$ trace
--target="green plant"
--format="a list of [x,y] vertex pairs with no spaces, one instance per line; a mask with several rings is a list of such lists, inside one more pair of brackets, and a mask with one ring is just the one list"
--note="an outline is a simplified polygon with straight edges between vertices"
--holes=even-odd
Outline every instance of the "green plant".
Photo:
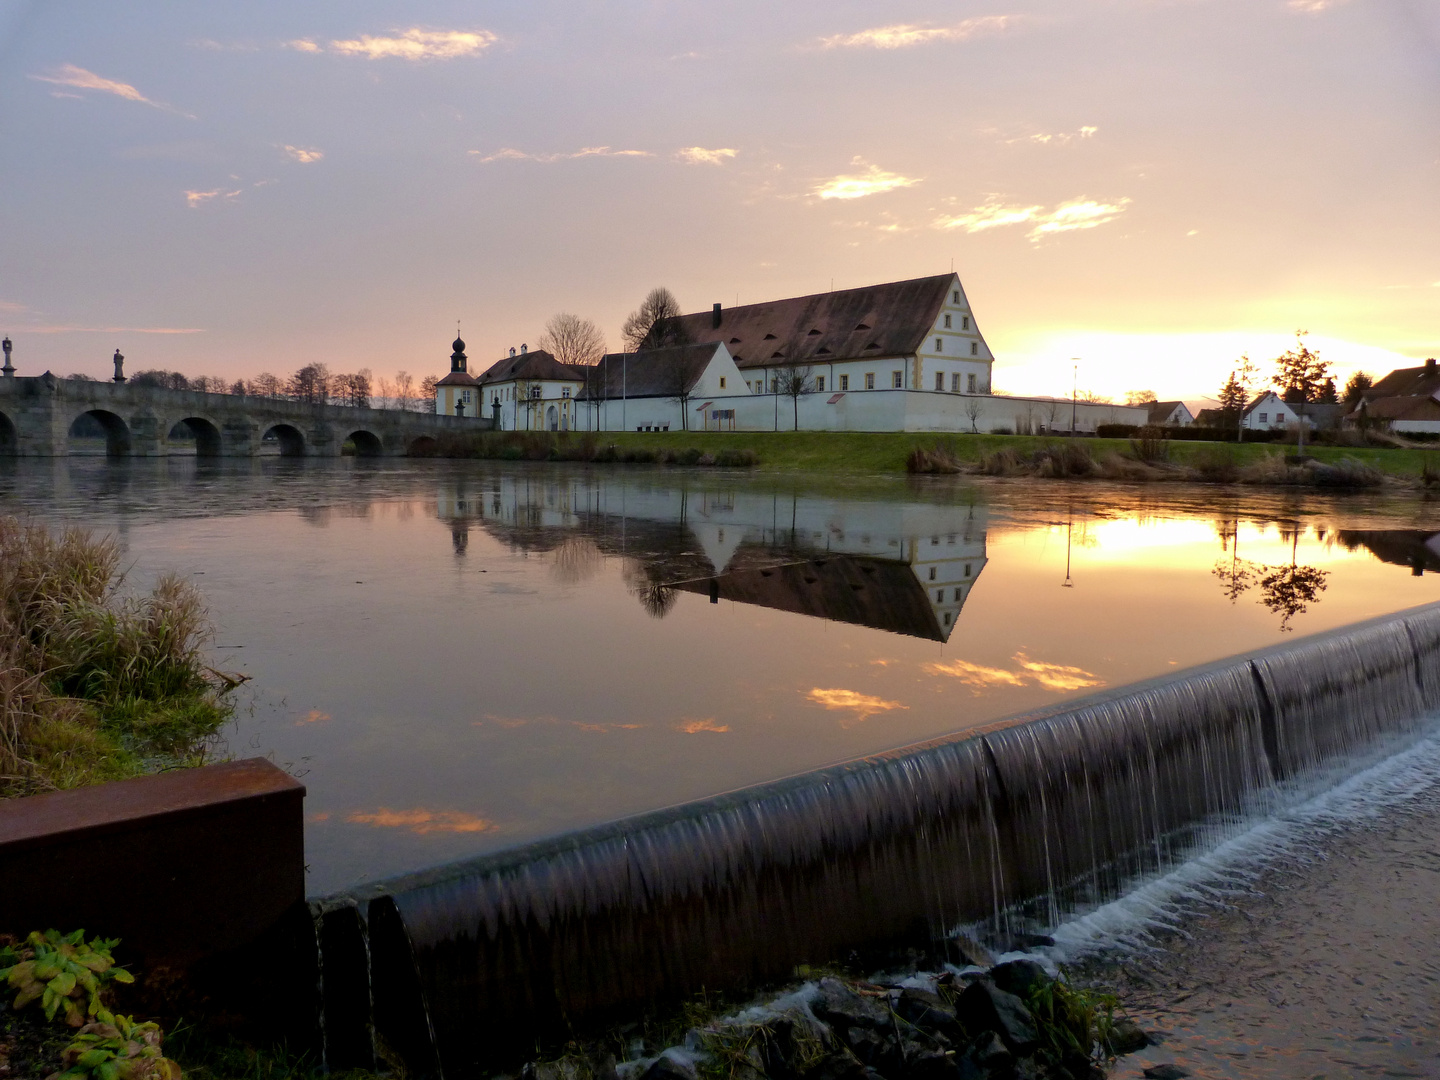
[[138,1023],[131,1017],[117,1015],[106,1021],[93,1022],[84,1026],[62,1053],[63,1070],[56,1075],[61,1080],[179,1080],[182,1071],[178,1064],[162,1055],[162,1032],[155,1022]]
[[1114,1022],[1114,1012],[1119,1002],[1115,995],[1075,986],[1062,977],[1054,980],[1040,980],[1031,991],[1028,1004],[1037,1022],[1037,1031],[1041,1047],[1061,1059],[1072,1056],[1104,1058]]
[[102,1002],[101,993],[109,982],[133,983],[133,976],[125,969],[115,966],[111,951],[118,941],[97,938],[85,943],[82,929],[65,936],[52,929],[44,933],[32,932],[20,948],[8,948],[0,955],[0,962],[10,961],[0,973],[17,993],[12,1006],[17,1010],[39,999],[47,1018],[52,1020],[63,1007],[66,1023],[79,1028],[89,1016],[109,1023],[113,1018]]

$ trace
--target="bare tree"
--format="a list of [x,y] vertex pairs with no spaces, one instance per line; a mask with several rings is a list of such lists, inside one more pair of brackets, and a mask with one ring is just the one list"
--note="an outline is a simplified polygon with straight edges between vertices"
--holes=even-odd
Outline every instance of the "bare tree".
[[682,422],[682,430],[688,430],[688,403],[691,398],[692,383],[689,372],[681,365],[677,363],[671,366],[664,377],[669,399],[678,403]]
[[811,365],[789,365],[782,369],[777,377],[778,393],[791,397],[794,421],[794,430],[798,430],[798,402],[801,397],[814,391],[815,385]]
[[348,406],[365,408],[369,407],[371,391],[371,372],[367,369],[363,369],[358,373],[332,376],[330,390],[334,403]]
[[1057,428],[1062,407],[1062,401],[1052,398],[1045,407],[1046,423],[1046,432],[1053,435]]
[[414,388],[414,378],[407,372],[402,370],[397,372],[394,387],[397,407],[402,410],[410,411],[413,407],[415,393]]
[[275,398],[281,395],[283,387],[280,379],[271,373],[263,372],[250,381],[247,388],[249,395],[271,398]]
[[421,383],[416,405],[418,411],[433,410],[435,406],[438,378],[433,375],[426,375]]
[[978,418],[983,412],[983,402],[979,397],[970,396],[965,399],[964,412],[972,425],[972,433],[978,433]]
[[678,320],[683,313],[675,296],[664,286],[651,289],[638,309],[628,316],[622,327],[622,338],[628,351],[633,351],[688,343],[687,338]]
[[230,387],[229,394],[236,396],[244,396],[247,392],[246,383],[242,380],[236,380]]
[[286,386],[287,395],[300,403],[323,404],[327,402],[329,394],[330,374],[326,365],[317,363],[304,366],[292,375]]
[[604,336],[597,325],[592,321],[567,312],[562,312],[549,319],[538,342],[539,348],[549,352],[561,363],[590,366],[596,364],[605,353],[606,347]]
[[1130,406],[1136,406],[1154,403],[1158,400],[1154,390],[1132,390],[1126,392],[1125,397],[1126,404]]

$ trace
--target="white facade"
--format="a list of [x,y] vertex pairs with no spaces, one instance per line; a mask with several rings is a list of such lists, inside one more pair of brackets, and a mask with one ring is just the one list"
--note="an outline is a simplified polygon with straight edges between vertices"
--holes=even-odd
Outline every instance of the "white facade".
[[628,396],[624,357],[618,363],[620,374],[618,381],[612,371],[610,381],[621,386],[620,396],[597,400],[588,397],[580,402],[574,421],[577,430],[612,431],[741,430],[733,418],[740,412],[733,399],[751,397],[750,388],[728,349],[722,344],[716,344],[713,355],[688,392],[684,406],[675,396]]
[[[1281,429],[1296,425],[1300,422],[1300,417],[1293,407],[1282,400],[1275,392],[1271,391],[1258,398],[1245,413],[1243,421],[1244,427],[1249,430]],[[1313,417],[1307,415],[1304,420],[1308,428],[1313,430],[1317,427]]]
[[577,428],[577,399],[583,386],[582,380],[515,380],[487,382],[481,389],[484,396],[484,416],[496,416],[498,404],[499,430],[565,431]]
[[463,403],[463,415],[472,417],[476,416],[480,400],[477,386],[447,385],[437,385],[436,390],[435,412],[440,415],[460,415],[457,406]]
[[[798,399],[799,430],[821,431],[996,432],[1039,434],[1070,431],[1073,405],[1067,400],[1010,397],[986,394],[969,395],[929,391],[879,389],[871,391],[816,392],[803,395]],[[787,395],[746,393],[737,395],[711,398],[705,394],[691,397],[686,425],[690,430],[795,431],[796,402]],[[647,398],[608,402],[598,418],[589,406],[580,409],[578,430],[681,430],[680,405],[673,399]],[[1093,435],[1098,425],[1115,423],[1143,426],[1148,418],[1147,407],[1076,402],[1073,411],[1075,431]],[[734,416],[715,417],[716,413],[734,412]]]

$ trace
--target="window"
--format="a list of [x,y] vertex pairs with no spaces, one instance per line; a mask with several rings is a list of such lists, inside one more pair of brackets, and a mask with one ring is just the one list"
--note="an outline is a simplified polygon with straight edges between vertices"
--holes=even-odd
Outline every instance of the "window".
[[772,378],[771,385],[771,393],[778,394],[779,392],[779,380],[777,376],[776,378]]
[[901,370],[892,371],[892,388],[902,388],[903,384],[903,374]]
[[954,591],[954,599],[956,602],[960,602],[962,598],[962,591],[960,587],[956,587]]
[[1264,412],[1260,412],[1258,415],[1258,422],[1262,424],[1267,423],[1268,419],[1268,413]]
[[722,375],[719,379],[719,385],[720,389],[726,389],[726,377]]
[[839,378],[839,389],[842,391],[848,391],[849,387],[849,380],[850,378],[848,374],[842,374]]
[[935,391],[944,391],[944,372],[936,372],[935,377]]
[[970,353],[973,357],[978,355],[978,342],[971,342],[970,347]]
[[875,388],[875,376],[873,372],[865,374],[865,389],[872,390]]
[[970,373],[967,378],[967,392],[971,393],[975,393],[977,388],[977,381],[975,373]]
[[815,380],[816,391],[822,393],[825,391],[825,376],[817,376]]
[[944,314],[944,327],[949,330],[952,326],[952,316],[949,314]]
[[567,387],[562,388],[562,398],[569,398],[571,394],[571,388],[567,386]]
[[970,321],[968,316],[962,316],[962,330],[970,330]]
[[928,573],[929,580],[935,580],[937,573],[937,567],[931,566]]
[[958,290],[952,290],[952,302],[956,304],[960,304],[960,294]]
[[939,352],[943,351],[943,339],[937,337],[935,340],[935,351]]

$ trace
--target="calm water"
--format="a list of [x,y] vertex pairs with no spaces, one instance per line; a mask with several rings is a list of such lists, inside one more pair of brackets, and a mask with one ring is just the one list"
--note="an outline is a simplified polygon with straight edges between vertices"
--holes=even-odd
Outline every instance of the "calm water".
[[316,892],[690,799],[986,723],[1007,715],[1439,598],[1440,506],[1423,500],[1069,484],[883,479],[842,483],[694,471],[425,462],[201,462],[179,459],[111,463],[98,459],[0,464],[0,510],[113,531],[125,546],[138,585],[165,568],[195,576],[217,621],[216,666],[250,675],[228,752],[268,755],[306,781],[310,890]]

